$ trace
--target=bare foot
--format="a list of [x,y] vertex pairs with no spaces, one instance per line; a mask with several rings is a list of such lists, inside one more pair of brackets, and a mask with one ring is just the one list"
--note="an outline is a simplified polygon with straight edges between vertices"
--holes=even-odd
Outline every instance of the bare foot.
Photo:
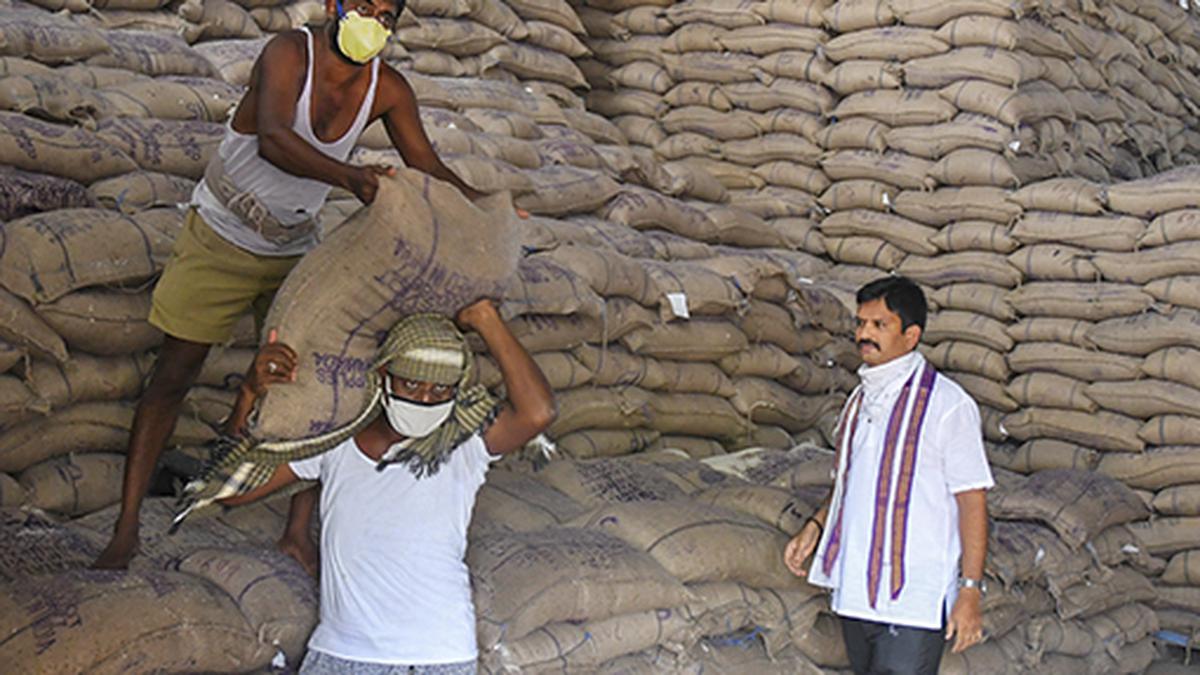
[[118,531],[114,533],[113,537],[108,545],[91,565],[91,569],[99,569],[122,570],[126,569],[137,551],[139,540],[138,532],[135,530],[130,533]]
[[315,543],[307,534],[295,536],[285,533],[276,545],[281,552],[295,559],[310,576],[317,577],[319,566],[319,551]]

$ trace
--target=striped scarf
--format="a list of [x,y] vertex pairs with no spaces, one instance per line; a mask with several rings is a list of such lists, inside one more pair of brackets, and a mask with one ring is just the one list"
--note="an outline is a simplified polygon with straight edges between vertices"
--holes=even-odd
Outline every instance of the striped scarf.
[[[920,436],[937,372],[927,361],[909,376],[902,389],[889,417],[877,478],[875,499],[872,506],[873,522],[868,564],[868,591],[870,606],[875,609],[881,579],[885,545],[890,524],[891,600],[898,599],[905,583],[905,568],[904,564],[909,508],[915,478]],[[837,430],[837,489],[833,501],[835,510],[829,514],[834,526],[830,529],[821,562],[823,574],[829,577],[842,547],[843,518],[845,511],[845,481],[854,458],[853,443],[863,403],[863,390],[861,385],[849,399]],[[901,461],[894,488],[892,483],[897,455]],[[895,497],[890,515],[887,508],[894,491]]]

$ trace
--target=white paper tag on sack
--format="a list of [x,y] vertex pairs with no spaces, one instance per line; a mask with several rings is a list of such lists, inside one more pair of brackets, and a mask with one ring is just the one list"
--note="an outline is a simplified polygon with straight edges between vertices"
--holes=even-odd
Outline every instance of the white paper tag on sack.
[[667,293],[666,297],[671,307],[673,313],[677,318],[690,319],[690,313],[688,309],[686,293]]

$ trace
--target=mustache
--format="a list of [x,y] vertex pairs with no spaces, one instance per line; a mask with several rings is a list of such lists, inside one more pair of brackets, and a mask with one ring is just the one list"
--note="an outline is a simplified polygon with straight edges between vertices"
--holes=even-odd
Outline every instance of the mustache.
[[881,350],[880,345],[874,341],[869,339],[862,339],[856,341],[856,345],[861,348],[862,346],[867,345],[873,346],[876,350]]

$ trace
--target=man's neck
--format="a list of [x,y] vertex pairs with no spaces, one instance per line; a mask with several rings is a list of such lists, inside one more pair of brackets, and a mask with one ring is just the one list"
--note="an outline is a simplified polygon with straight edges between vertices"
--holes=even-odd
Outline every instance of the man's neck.
[[313,56],[322,66],[322,79],[326,85],[338,86],[354,78],[364,72],[366,64],[359,64],[345,57],[338,48],[336,43],[337,35],[337,19],[329,19],[321,32],[314,34],[314,51],[319,52]]
[[380,460],[391,446],[408,438],[396,432],[387,421],[386,415],[381,413],[369,424],[355,435],[355,441],[364,454],[376,461]]

